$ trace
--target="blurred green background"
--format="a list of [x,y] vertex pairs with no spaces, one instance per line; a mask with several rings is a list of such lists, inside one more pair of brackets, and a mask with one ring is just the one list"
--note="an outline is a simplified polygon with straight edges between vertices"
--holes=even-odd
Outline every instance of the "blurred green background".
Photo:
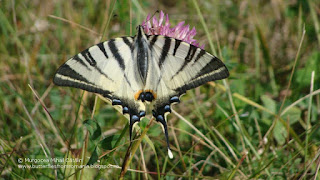
[[[128,121],[109,104],[98,98],[92,93],[85,93],[81,90],[65,87],[57,87],[52,84],[52,79],[56,69],[69,58],[96,43],[116,37],[134,35],[136,26],[142,23],[146,16],[160,10],[168,14],[172,25],[182,21],[197,29],[196,39],[205,46],[206,50],[222,59],[230,71],[230,76],[227,80],[210,83],[190,91],[182,97],[181,103],[172,107],[177,112],[168,116],[170,142],[175,159],[168,159],[164,135],[160,126],[153,122],[135,155],[124,178],[133,179],[178,179],[210,178],[227,179],[317,179],[320,163],[320,129],[320,50],[320,0],[261,1],[177,0],[144,1],[132,0],[93,0],[71,1],[7,0],[0,3],[0,174],[2,178],[17,179],[32,178],[53,179],[71,178],[82,179],[87,178],[118,179],[129,143]],[[33,162],[26,162],[25,158],[36,159],[55,158],[80,158],[82,162],[71,162],[59,163],[65,165],[80,164],[110,165],[106,168],[24,168],[17,166],[37,164]],[[151,117],[150,114],[140,122],[141,130],[145,128]]]

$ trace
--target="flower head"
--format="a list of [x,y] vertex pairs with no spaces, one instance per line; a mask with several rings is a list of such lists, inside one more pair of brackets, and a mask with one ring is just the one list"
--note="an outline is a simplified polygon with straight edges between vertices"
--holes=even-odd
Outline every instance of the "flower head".
[[[154,15],[151,21],[151,15],[149,13],[145,21],[143,21],[142,25],[146,34],[149,35],[161,35],[170,37],[181,40],[188,43],[201,48],[202,49],[204,49],[204,45],[200,46],[198,42],[197,43],[195,39],[192,38],[196,35],[196,30],[194,26],[190,31],[190,29],[189,25],[184,25],[185,23],[184,21],[180,22],[176,27],[170,28],[170,24],[168,14],[165,15],[161,10],[158,20]],[[164,19],[165,17],[165,22],[163,23]]]

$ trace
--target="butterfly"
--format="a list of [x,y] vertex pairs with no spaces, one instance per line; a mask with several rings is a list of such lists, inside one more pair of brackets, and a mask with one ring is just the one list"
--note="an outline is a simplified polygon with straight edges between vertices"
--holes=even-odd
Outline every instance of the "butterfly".
[[139,122],[141,118],[146,115],[146,104],[150,103],[153,107],[152,113],[156,120],[162,125],[166,139],[169,158],[173,157],[169,144],[168,133],[167,120],[166,116],[171,112],[171,105],[175,103],[179,103],[181,95],[185,94],[187,90],[193,89],[210,81],[220,80],[228,77],[229,73],[227,68],[221,60],[202,49],[178,39],[160,35],[147,35],[144,31],[144,27],[139,25],[135,36],[121,37],[102,42],[89,48],[74,56],[60,66],[55,75],[53,81],[55,85],[73,87],[100,94],[110,100],[113,105],[121,106],[123,114],[129,115],[130,141],[132,137],[133,125]]

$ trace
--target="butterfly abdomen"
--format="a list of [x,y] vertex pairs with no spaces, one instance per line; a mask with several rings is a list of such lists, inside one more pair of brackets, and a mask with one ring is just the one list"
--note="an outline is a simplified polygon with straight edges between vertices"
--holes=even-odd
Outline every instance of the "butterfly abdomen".
[[133,52],[138,54],[136,54],[137,62],[137,68],[141,78],[144,85],[146,84],[146,80],[148,71],[148,64],[150,56],[149,52],[151,51],[148,48],[148,43],[147,38],[143,30],[142,26],[139,26],[138,28],[138,32],[135,38],[135,42],[136,46],[135,49],[137,50]]

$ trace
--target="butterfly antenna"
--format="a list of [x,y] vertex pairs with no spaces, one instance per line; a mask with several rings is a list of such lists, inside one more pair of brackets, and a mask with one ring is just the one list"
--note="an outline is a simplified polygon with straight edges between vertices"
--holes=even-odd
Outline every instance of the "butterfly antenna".
[[158,12],[159,14],[159,10],[157,10],[152,14],[154,15],[150,16],[147,20],[146,18],[146,22],[150,21]]

